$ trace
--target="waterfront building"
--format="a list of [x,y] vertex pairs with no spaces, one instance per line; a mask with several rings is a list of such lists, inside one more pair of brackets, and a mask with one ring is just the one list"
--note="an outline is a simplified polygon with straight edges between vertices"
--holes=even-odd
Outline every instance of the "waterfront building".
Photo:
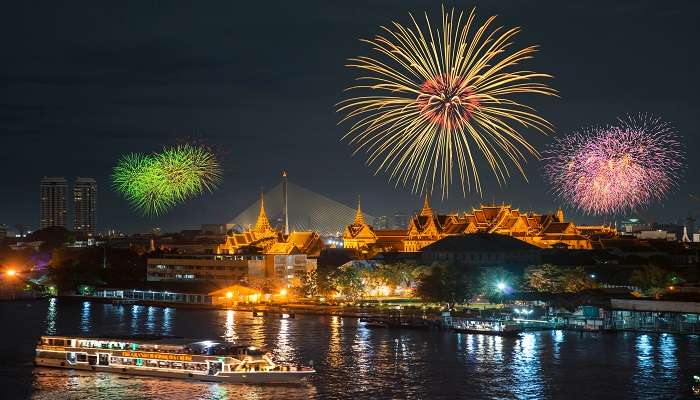
[[225,235],[207,234],[197,231],[178,240],[159,240],[158,248],[184,257],[148,259],[149,280],[180,280],[185,279],[208,280],[224,280],[230,282],[245,282],[254,279],[274,279],[281,285],[290,286],[308,272],[315,270],[323,244],[318,233],[310,231],[293,231],[286,235],[272,226],[266,212],[264,198],[261,193],[260,206],[255,226],[240,232],[228,231]]
[[77,177],[73,189],[73,199],[74,231],[84,233],[91,236],[95,234],[96,221],[97,183],[93,178]]
[[156,282],[160,281],[181,282],[200,282],[205,281],[223,284],[233,284],[247,281],[252,278],[265,276],[266,267],[265,256],[261,255],[169,255],[164,257],[148,258],[147,263],[147,281]]
[[572,249],[593,249],[593,243],[601,238],[616,236],[616,229],[606,226],[578,226],[571,222],[565,220],[563,211],[559,209],[553,214],[523,213],[509,205],[482,205],[477,209],[464,213],[438,214],[430,206],[427,195],[421,210],[409,220],[407,227],[402,230],[377,230],[356,217],[352,224],[346,227],[343,238],[346,248],[353,248],[365,254],[389,251],[417,252],[445,237],[465,235],[480,232],[510,236],[541,248],[562,247]]
[[67,180],[63,177],[42,177],[40,184],[40,229],[51,227],[66,227],[66,222],[67,206],[66,199],[68,187]]

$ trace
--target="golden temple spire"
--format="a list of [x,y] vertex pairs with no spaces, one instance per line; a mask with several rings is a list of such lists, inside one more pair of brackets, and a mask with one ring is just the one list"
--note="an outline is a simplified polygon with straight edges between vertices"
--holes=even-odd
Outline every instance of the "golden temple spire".
[[560,206],[558,208],[555,215],[559,223],[560,222],[564,222],[564,213]]
[[423,216],[433,216],[433,212],[431,208],[430,209],[428,194],[426,193],[424,200],[424,204],[422,209],[421,210],[420,215]]
[[255,226],[255,232],[267,232],[272,230],[270,223],[265,211],[264,204],[264,195],[261,189],[260,202],[260,209]]
[[361,199],[359,195],[358,196],[358,202],[357,211],[355,216],[353,225],[364,225],[365,223],[364,216],[361,209]]

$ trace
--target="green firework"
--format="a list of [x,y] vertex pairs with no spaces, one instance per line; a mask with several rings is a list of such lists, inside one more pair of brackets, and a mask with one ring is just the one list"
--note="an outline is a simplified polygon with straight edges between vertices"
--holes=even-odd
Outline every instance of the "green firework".
[[148,155],[138,154],[129,154],[122,157],[113,171],[112,178],[114,188],[136,209],[145,215],[158,215],[162,214],[177,204],[207,191],[214,191],[221,179],[222,173],[220,165],[215,156],[203,147],[188,145],[181,145],[174,147],[166,148],[161,152]]

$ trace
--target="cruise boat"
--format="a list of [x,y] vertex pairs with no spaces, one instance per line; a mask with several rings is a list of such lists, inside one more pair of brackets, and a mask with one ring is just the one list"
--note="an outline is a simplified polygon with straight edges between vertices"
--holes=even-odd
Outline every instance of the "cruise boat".
[[273,361],[270,353],[257,347],[229,342],[220,342],[208,340],[196,340],[173,337],[148,336],[99,337],[62,336],[42,336],[36,348],[35,366],[52,367],[168,378],[177,378],[211,382],[244,383],[299,383],[316,372],[312,367],[278,364]]
[[456,332],[507,336],[520,334],[521,330],[520,327],[515,324],[504,321],[480,319],[459,319],[452,322],[452,330]]

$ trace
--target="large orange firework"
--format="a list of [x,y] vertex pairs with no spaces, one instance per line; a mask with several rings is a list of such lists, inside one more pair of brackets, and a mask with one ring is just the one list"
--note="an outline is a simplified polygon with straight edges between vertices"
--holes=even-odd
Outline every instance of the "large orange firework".
[[555,90],[537,81],[550,75],[515,68],[521,61],[531,58],[538,46],[530,46],[511,52],[513,38],[520,28],[491,28],[496,16],[489,17],[484,24],[476,29],[474,9],[466,18],[463,12],[447,11],[443,8],[441,29],[432,30],[429,18],[425,16],[425,30],[411,14],[412,26],[407,27],[395,22],[372,40],[364,40],[381,56],[377,58],[363,56],[350,59],[349,67],[360,69],[367,74],[358,78],[361,83],[347,89],[364,91],[363,95],[347,99],[338,104],[339,111],[347,113],[341,122],[352,121],[352,125],[344,138],[357,147],[355,153],[362,150],[368,154],[367,163],[390,175],[389,179],[406,186],[410,179],[413,192],[432,192],[439,183],[444,198],[448,196],[455,166],[459,175],[463,196],[473,188],[481,194],[482,188],[477,166],[481,158],[486,159],[500,186],[511,174],[511,165],[524,176],[525,153],[540,157],[536,150],[516,128],[533,128],[543,133],[551,130],[551,125],[530,107],[514,99],[512,95],[529,94],[556,95]]

